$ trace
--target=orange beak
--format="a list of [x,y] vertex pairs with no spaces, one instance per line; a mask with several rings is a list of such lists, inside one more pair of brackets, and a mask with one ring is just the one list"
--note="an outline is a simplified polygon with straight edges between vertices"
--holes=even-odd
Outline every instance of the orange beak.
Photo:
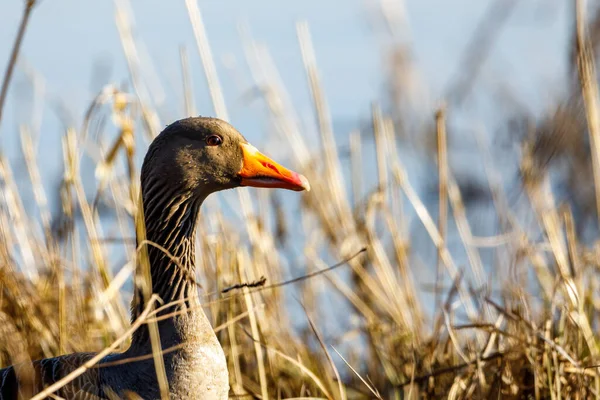
[[302,175],[289,170],[262,154],[254,147],[246,142],[241,145],[243,156],[243,164],[239,174],[242,186],[248,186],[270,188],[281,188],[298,191],[310,190],[310,186],[308,180]]

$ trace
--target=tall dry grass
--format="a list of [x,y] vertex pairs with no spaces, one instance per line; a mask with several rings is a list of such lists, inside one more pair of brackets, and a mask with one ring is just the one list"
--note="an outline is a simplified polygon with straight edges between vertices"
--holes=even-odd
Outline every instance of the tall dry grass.
[[[268,50],[242,31],[249,69],[268,112],[267,119],[278,140],[294,150],[292,163],[310,180],[313,190],[302,195],[300,208],[287,213],[278,192],[239,190],[232,196],[217,196],[204,205],[199,224],[198,275],[205,307],[228,357],[232,397],[247,398],[407,399],[428,398],[600,398],[598,327],[600,314],[597,224],[591,239],[581,240],[582,228],[598,215],[598,94],[594,63],[595,29],[589,37],[579,11],[572,66],[577,75],[568,98],[540,121],[513,125],[522,148],[519,183],[525,200],[512,203],[499,183],[489,144],[479,142],[488,186],[499,228],[496,236],[475,236],[469,216],[473,190],[451,169],[451,133],[447,119],[472,87],[476,73],[468,73],[448,92],[448,105],[440,108],[420,132],[409,135],[400,102],[393,102],[389,112],[374,104],[369,128],[351,133],[349,149],[338,148],[307,24],[297,25],[299,46],[314,107],[318,147],[307,141]],[[125,347],[129,324],[130,281],[137,261],[133,222],[137,212],[138,170],[135,157],[160,130],[161,123],[144,80],[126,9],[118,7],[117,24],[130,71],[133,90],[129,94],[109,84],[92,102],[80,126],[70,126],[62,142],[64,172],[59,192],[61,209],[51,214],[41,177],[36,146],[26,125],[19,132],[29,179],[27,194],[20,190],[5,154],[0,155],[0,366],[67,353]],[[437,202],[434,207],[418,193],[396,146],[409,137],[424,138],[422,149],[435,171]],[[210,46],[195,0],[186,2],[214,105],[214,116],[228,116]],[[404,45],[393,48],[392,101],[402,97],[403,78],[410,73]],[[556,201],[551,172],[556,165],[564,170],[570,197],[562,202]],[[181,51],[186,113],[194,114],[187,50]],[[414,246],[409,220],[413,215],[426,234],[436,254],[421,254],[428,246]],[[86,192],[81,159],[95,160],[95,194]],[[372,141],[375,145],[376,176],[365,176],[363,168],[368,159],[362,144]],[[108,144],[105,133],[110,127],[101,122],[108,114],[119,135]],[[471,44],[475,49],[492,45],[493,31]],[[31,192],[37,206],[34,214],[23,205]],[[290,244],[292,235],[306,237],[300,249]],[[483,61],[466,57],[471,72]],[[424,281],[433,287],[434,300],[429,302]],[[459,263],[453,242],[467,258]],[[348,261],[328,269],[331,259]],[[482,253],[493,251],[492,263]],[[366,186],[376,188],[363,195]]]

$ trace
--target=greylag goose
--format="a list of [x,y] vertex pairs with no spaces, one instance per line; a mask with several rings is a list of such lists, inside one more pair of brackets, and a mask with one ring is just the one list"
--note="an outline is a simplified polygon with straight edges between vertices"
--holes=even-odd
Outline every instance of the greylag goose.
[[[228,370],[224,353],[208,320],[201,308],[196,286],[191,278],[195,275],[194,243],[196,218],[201,205],[208,195],[221,190],[244,186],[271,188],[283,188],[298,191],[311,189],[306,178],[281,166],[258,151],[231,124],[215,118],[194,117],[177,121],[166,127],[152,142],[145,157],[141,172],[141,189],[147,239],[159,246],[147,246],[153,293],[158,295],[165,303],[179,301],[177,307],[168,309],[170,316],[157,322],[161,349],[177,349],[163,353],[164,366],[170,399],[227,399],[229,390]],[[57,396],[68,399],[137,398],[156,399],[161,398],[155,365],[151,356],[152,350],[149,327],[145,324],[133,333],[130,347],[123,352],[106,355],[98,364],[55,392]],[[0,400],[26,397],[26,391],[36,393],[56,382],[93,357],[96,353],[75,353],[33,362],[34,380],[28,385],[19,385],[19,370],[22,364],[0,370]],[[136,320],[145,307],[138,291],[132,301],[131,321]],[[174,309],[186,311],[172,316]],[[174,256],[178,262],[165,254],[164,250]]]

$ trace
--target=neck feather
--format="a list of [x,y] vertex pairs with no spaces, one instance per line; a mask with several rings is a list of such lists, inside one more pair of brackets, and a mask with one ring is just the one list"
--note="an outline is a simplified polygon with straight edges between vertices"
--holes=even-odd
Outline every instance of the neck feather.
[[[195,283],[195,229],[198,212],[203,199],[188,191],[181,192],[162,182],[151,181],[143,185],[142,191],[147,240],[152,243],[146,246],[148,253],[148,258],[152,283],[152,293],[158,295],[165,305],[172,302],[179,302],[171,307],[167,307],[159,316],[184,310],[173,317],[159,323],[159,325],[174,325],[181,326],[189,316],[189,312],[202,312],[198,308],[200,304]],[[141,294],[136,284],[136,291],[132,303],[132,322],[138,317],[144,308]],[[133,341],[148,341],[147,329],[138,329],[134,335]]]

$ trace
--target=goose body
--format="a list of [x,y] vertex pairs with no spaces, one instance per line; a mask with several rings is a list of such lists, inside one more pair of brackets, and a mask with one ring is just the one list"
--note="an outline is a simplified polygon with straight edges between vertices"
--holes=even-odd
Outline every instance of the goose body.
[[[279,188],[294,190],[309,190],[308,182],[304,177],[281,166],[260,153],[232,126],[220,119],[197,117],[176,121],[157,136],[148,149],[141,172],[142,197],[147,240],[159,246],[147,246],[153,293],[158,295],[165,304],[178,302],[160,313],[166,317],[157,322],[169,394],[171,399],[228,399],[229,381],[225,354],[206,316],[202,310],[195,283],[190,277],[195,276],[194,246],[196,218],[202,202],[211,193],[240,186]],[[124,352],[111,354],[103,358],[100,362],[53,394],[66,399],[103,399],[126,398],[161,399],[148,326],[143,324],[132,336],[131,346]],[[0,370],[0,400],[28,398],[61,379],[93,357],[96,353],[74,353],[53,358],[35,361],[31,364],[21,364]],[[141,292],[136,290],[132,304],[131,321],[136,320],[145,307]],[[164,254],[164,249],[178,261]]]

